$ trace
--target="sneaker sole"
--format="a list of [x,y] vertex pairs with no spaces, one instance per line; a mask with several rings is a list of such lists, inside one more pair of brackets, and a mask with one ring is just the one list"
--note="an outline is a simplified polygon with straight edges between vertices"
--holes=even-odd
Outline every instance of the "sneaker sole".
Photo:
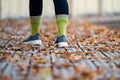
[[59,44],[58,42],[58,47],[68,47],[68,43],[66,42],[60,42]]
[[23,42],[23,44],[29,44],[33,45],[38,44],[42,45],[42,41],[40,40],[35,40],[33,41]]

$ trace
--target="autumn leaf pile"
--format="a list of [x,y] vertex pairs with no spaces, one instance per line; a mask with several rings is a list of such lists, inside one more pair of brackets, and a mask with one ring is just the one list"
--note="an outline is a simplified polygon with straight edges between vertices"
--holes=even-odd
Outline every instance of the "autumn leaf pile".
[[[107,73],[105,71],[102,67],[95,70],[91,70],[88,66],[82,65],[78,65],[76,67],[75,63],[78,64],[77,63],[86,59],[93,61],[98,60],[106,62],[113,61],[120,59],[120,56],[111,56],[107,58],[99,56],[95,56],[96,53],[102,54],[103,53],[112,53],[116,52],[120,54],[120,32],[117,30],[112,30],[107,28],[107,27],[95,25],[88,22],[82,23],[78,21],[77,22],[73,21],[70,21],[67,30],[67,39],[69,44],[69,48],[59,48],[55,45],[53,44],[56,38],[57,34],[57,29],[55,21],[53,19],[52,21],[46,20],[42,22],[40,33],[41,33],[41,39],[43,43],[43,45],[42,46],[38,45],[22,45],[21,42],[29,36],[31,31],[29,21],[27,20],[3,20],[5,21],[0,21],[0,62],[3,63],[13,63],[14,67],[17,67],[16,71],[18,71],[17,74],[24,76],[24,78],[22,77],[23,80],[30,75],[41,75],[43,76],[47,74],[48,75],[52,74],[52,77],[54,77],[54,79],[71,80],[80,80],[78,79],[85,80],[89,80],[96,79],[99,75],[103,75]],[[55,69],[60,70],[63,68],[68,69],[72,68],[74,72],[72,73],[75,73],[67,77],[63,75],[62,75],[51,69]],[[5,80],[12,80],[12,78],[8,75],[0,75],[1,80],[7,79]],[[59,62],[59,58],[65,60],[65,62],[60,64]],[[30,77],[29,80],[34,80],[34,79]],[[120,68],[120,64],[118,64],[117,67]],[[0,68],[1,72],[2,72],[1,66]],[[55,60],[54,62],[54,58],[55,56]],[[113,79],[113,78],[115,77],[110,78]],[[34,77],[36,76],[31,76]],[[48,80],[50,79],[45,79]]]

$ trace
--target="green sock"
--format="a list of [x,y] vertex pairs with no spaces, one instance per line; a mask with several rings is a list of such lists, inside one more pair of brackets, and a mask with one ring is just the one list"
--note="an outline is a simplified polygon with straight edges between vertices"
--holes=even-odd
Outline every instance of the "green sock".
[[66,30],[68,22],[68,15],[57,15],[56,19],[57,23],[58,31],[58,36],[60,36],[65,35],[66,37]]
[[31,16],[30,19],[32,30],[32,36],[33,36],[40,32],[40,28],[41,20],[41,16]]

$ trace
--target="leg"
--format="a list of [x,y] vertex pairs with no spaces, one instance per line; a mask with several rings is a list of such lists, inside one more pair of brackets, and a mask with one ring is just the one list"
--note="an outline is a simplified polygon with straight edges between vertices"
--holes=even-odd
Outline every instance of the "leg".
[[55,14],[58,15],[62,14],[67,15],[69,15],[68,3],[67,0],[53,0],[54,2],[55,10]]
[[42,0],[30,0],[29,7],[30,11],[29,9],[30,13],[30,21],[32,29],[32,33],[30,37],[22,42],[24,43],[22,44],[41,44],[40,36],[40,32],[39,34],[40,30],[41,17],[42,13]]
[[54,1],[55,9],[56,18],[57,22],[58,30],[58,36],[66,35],[66,29],[68,21],[69,10],[68,9],[68,4],[67,0],[52,0]]
[[29,7],[30,11],[29,9],[30,13],[30,20],[32,28],[32,35],[35,35],[40,32],[40,25],[42,12],[42,6],[43,8],[42,3],[43,3],[42,0],[30,0]]
[[64,47],[68,46],[68,44],[66,38],[66,30],[68,22],[68,17],[69,13],[68,4],[67,0],[53,0],[54,2],[55,9],[56,19],[57,24],[58,28],[58,35],[57,39],[55,43],[58,43],[59,48],[60,47]]

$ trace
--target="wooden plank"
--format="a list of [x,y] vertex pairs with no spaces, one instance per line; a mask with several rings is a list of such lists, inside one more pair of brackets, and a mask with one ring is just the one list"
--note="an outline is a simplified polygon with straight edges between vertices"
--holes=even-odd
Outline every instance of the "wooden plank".
[[4,49],[8,46],[6,45],[11,41],[9,40],[0,40],[0,47]]
[[[105,71],[106,73],[106,71],[102,65],[101,65],[99,60],[95,60],[97,61],[93,61],[93,62],[99,70],[99,68],[103,68]],[[101,79],[106,78],[106,75],[100,75],[99,78]]]
[[120,54],[117,52],[109,52],[112,57],[116,57],[120,56]]
[[[103,67],[107,73],[105,77],[103,74],[103,77],[110,78],[111,76],[115,76],[118,77],[119,73],[113,72],[112,74],[112,71],[111,71],[109,63],[108,64],[104,62],[100,61],[101,62],[97,62],[97,67],[99,64],[99,67]],[[90,67],[94,69],[93,66],[95,67],[95,65],[90,61],[86,62],[88,61],[81,61],[81,63],[80,64],[76,63],[78,64],[74,63],[76,65],[85,65]],[[98,54],[100,55],[96,55],[99,57],[102,56],[100,57],[107,58],[106,56],[99,52]],[[110,65],[114,66],[116,65],[112,64]],[[90,65],[88,65],[89,63]],[[91,63],[92,63],[93,64],[91,64]],[[97,70],[97,69],[96,68],[96,70]],[[109,74],[108,75],[108,73],[109,73]]]
[[3,73],[7,67],[8,65],[8,63],[7,62],[1,63],[0,61],[0,74],[4,74]]
[[77,49],[75,48],[65,48],[68,50],[66,51],[72,53],[73,52],[77,52]]
[[109,62],[108,65],[112,68],[116,68],[116,64],[115,66],[114,62]]
[[97,70],[97,67],[89,60],[85,60],[85,62],[89,68],[94,69],[92,70]]
[[119,53],[115,52],[111,53],[113,52],[103,52],[103,54],[107,56],[111,61],[114,60],[116,60],[120,55]]
[[[27,75],[26,74],[28,74],[28,68],[29,68],[29,66],[28,67],[25,67],[25,69],[22,69],[22,66],[24,67],[25,66],[30,63],[29,62],[30,60],[29,59],[31,55],[31,54],[29,54],[30,52],[24,52],[24,53],[22,52],[21,54],[24,54],[24,57],[26,57],[26,59],[20,59],[20,56],[18,54],[16,54],[12,57],[13,58],[13,61],[8,62],[8,65],[5,70],[4,70],[3,75],[11,75],[11,76],[13,80],[19,80],[24,78],[27,78]],[[14,60],[15,58],[19,58],[20,60],[18,60],[18,62],[14,62]],[[24,65],[24,62],[26,65]],[[22,65],[20,66],[20,65]],[[23,73],[23,72],[25,72]],[[18,65],[19,64],[19,65]],[[22,69],[22,70],[21,69]],[[27,79],[26,79],[27,80]]]
[[[13,68],[12,63],[9,61],[5,61],[7,62],[2,62],[2,65],[0,65],[4,68],[2,69],[0,74],[4,76],[9,76],[9,78],[13,79],[11,72],[12,73],[13,72],[11,68]],[[15,51],[14,50],[14,54],[9,55],[9,59],[14,57],[15,53],[17,52]]]
[[96,51],[95,54],[91,54],[96,57],[107,58],[107,57],[100,52],[98,51]]
[[78,47],[80,48],[82,52],[86,52],[86,50],[84,50],[82,45],[79,43],[77,43]]
[[80,61],[74,64],[77,66],[85,66],[93,70],[97,70],[97,68],[90,60],[86,59],[81,61]]
[[0,73],[4,73],[4,72],[8,66],[9,64],[9,59],[7,59],[7,55],[9,55],[9,58],[15,57],[14,56],[16,52],[14,51],[10,52],[6,50],[1,50],[1,52],[3,55],[2,54],[1,59],[5,59],[4,58],[6,59],[2,62],[0,62],[1,66],[0,64],[1,72]]
[[113,55],[109,52],[103,52],[103,54],[109,58],[113,57],[111,56]]
[[120,63],[120,59],[118,59],[113,62],[117,65],[119,65]]
[[[69,77],[73,75],[74,73],[75,75],[74,67],[73,69],[72,63],[69,63],[69,60],[68,60],[64,58],[56,57],[54,52],[54,54],[53,54],[52,52],[52,55],[51,55],[54,63],[56,64],[53,66],[53,73],[58,75],[61,76],[61,79],[69,80]],[[57,50],[62,51],[64,52],[66,50],[64,48],[60,48]],[[68,63],[72,66],[69,66],[69,68],[64,67],[63,65],[69,64]],[[61,67],[61,68],[58,67],[62,66]],[[67,62],[67,63],[66,64],[66,62]],[[56,65],[56,66],[55,67],[55,65]],[[60,66],[57,66],[58,65]]]
[[100,61],[95,61],[93,62],[97,65],[96,66],[100,67],[104,67],[103,68],[106,72],[106,78],[111,78],[113,76],[118,77],[119,73],[116,73],[114,70],[114,72],[110,69],[110,65],[104,62]]
[[[38,80],[52,80],[52,73],[51,69],[50,65],[51,67],[50,60],[50,56],[45,56],[43,53],[39,52],[34,52],[33,57],[40,57],[46,60],[45,64],[43,60],[43,64],[42,62],[40,63],[38,63],[34,62],[34,59],[32,60],[31,65],[31,69],[30,76],[34,76],[32,77]],[[35,64],[37,68],[42,70],[39,71],[35,74],[31,71],[35,69]]]
[[120,53],[119,52],[115,52],[112,54],[116,56],[116,57],[120,56]]
[[[84,60],[82,60],[81,63],[94,70],[98,69],[96,67],[90,60],[86,59]],[[72,52],[72,49],[69,50]],[[75,65],[77,64],[76,62]],[[74,64],[74,63],[73,62],[73,64]]]

